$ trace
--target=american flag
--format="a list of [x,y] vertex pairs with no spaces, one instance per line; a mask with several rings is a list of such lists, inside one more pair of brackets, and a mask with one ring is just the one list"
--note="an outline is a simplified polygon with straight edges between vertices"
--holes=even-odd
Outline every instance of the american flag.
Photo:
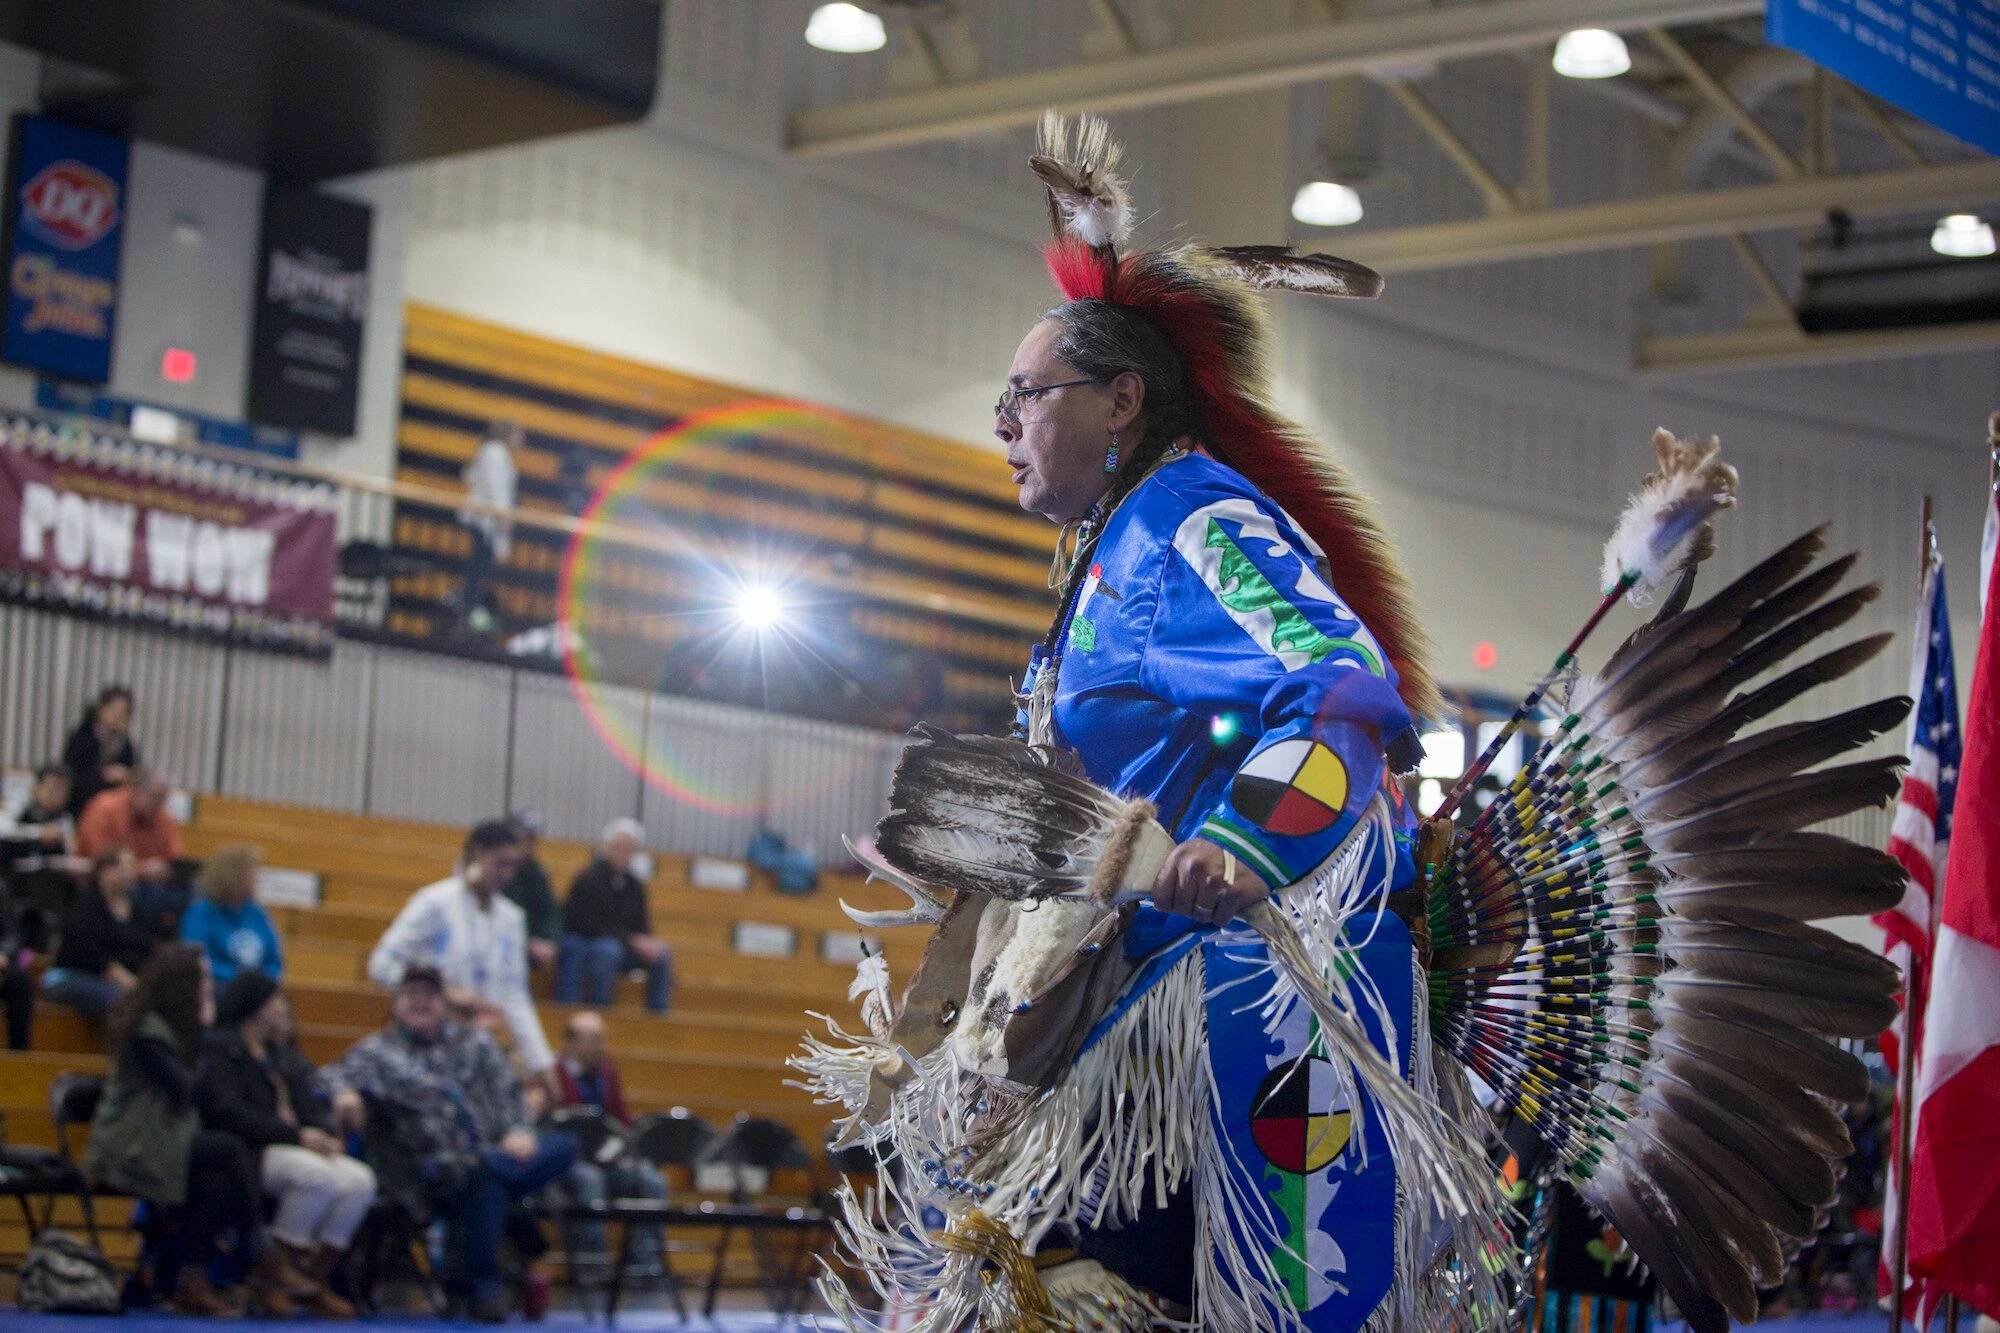
[[[1910,695],[1916,700],[1905,745],[1909,763],[1897,804],[1887,849],[1908,873],[1902,902],[1873,919],[1885,931],[1888,954],[1905,976],[1904,1011],[1880,1042],[1892,1072],[1898,1071],[1908,1027],[1920,1046],[1938,894],[1944,879],[1961,758],[1960,718],[1942,559],[1933,556],[1924,578],[1915,628]],[[1884,1287],[1889,1286],[1886,1257],[1893,1252],[1895,1230],[1901,1225],[1894,1154],[1885,1196]]]

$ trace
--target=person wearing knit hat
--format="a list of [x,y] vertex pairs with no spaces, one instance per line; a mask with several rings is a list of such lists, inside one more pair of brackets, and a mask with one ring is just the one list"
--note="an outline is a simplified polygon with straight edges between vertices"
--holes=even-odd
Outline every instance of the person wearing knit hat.
[[276,977],[261,971],[239,972],[217,995],[213,1027],[218,1029],[234,1028],[251,1018],[278,994],[280,987]]
[[355,1307],[328,1288],[326,1280],[347,1249],[374,1199],[377,1182],[369,1166],[347,1155],[315,1088],[312,1066],[284,1043],[290,1024],[288,1005],[274,976],[255,968],[244,968],[219,993],[194,1094],[205,1128],[237,1136],[257,1156],[262,1189],[278,1206],[269,1232],[288,1252],[301,1283],[287,1294],[321,1316],[351,1320]]

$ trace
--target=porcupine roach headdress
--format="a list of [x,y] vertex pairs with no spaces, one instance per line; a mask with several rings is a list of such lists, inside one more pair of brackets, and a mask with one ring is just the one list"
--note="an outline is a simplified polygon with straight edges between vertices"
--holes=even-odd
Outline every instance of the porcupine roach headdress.
[[1325,296],[1373,298],[1383,287],[1379,275],[1360,265],[1325,255],[1299,255],[1282,246],[1180,247],[1120,254],[1133,212],[1118,170],[1120,151],[1103,120],[1087,116],[1072,124],[1051,112],[1041,125],[1040,150],[1030,164],[1046,186],[1054,240],[1044,251],[1051,274],[1065,299],[1108,301],[1144,315],[1166,335],[1186,370],[1203,445],[1276,501],[1327,555],[1332,584],[1383,646],[1397,673],[1401,695],[1416,717],[1437,720],[1446,711],[1429,668],[1429,642],[1419,623],[1408,580],[1370,504],[1327,450],[1269,403],[1268,327],[1260,291],[1285,290]]

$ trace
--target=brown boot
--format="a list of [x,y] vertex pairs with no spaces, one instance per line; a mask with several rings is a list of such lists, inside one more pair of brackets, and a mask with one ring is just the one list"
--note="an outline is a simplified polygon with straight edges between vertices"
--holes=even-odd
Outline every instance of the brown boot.
[[307,1269],[306,1252],[271,1237],[259,1267],[266,1263],[271,1265],[271,1274],[285,1293],[294,1303],[303,1304],[311,1300],[320,1285]]
[[243,1311],[227,1300],[215,1289],[199,1266],[193,1264],[181,1268],[171,1300],[172,1307],[179,1313],[193,1316],[211,1318],[241,1318]]
[[248,1280],[252,1311],[261,1318],[284,1320],[293,1318],[298,1310],[288,1290],[303,1281],[290,1264],[282,1248],[276,1244],[270,1244],[258,1259]]
[[295,1266],[315,1283],[315,1290],[310,1300],[302,1302],[310,1312],[324,1318],[339,1320],[351,1320],[357,1317],[352,1303],[340,1297],[328,1286],[328,1280],[345,1252],[329,1246],[321,1245],[310,1251],[293,1250]]

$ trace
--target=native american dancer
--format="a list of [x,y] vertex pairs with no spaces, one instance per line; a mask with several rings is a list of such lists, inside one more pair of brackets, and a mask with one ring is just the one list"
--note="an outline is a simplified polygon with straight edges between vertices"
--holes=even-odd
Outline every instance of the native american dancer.
[[[1733,700],[1730,691],[1854,613],[1871,589],[1824,601],[1852,559],[1804,576],[1822,541],[1813,533],[1690,610],[1691,572],[1736,481],[1713,448],[1658,438],[1661,466],[1607,550],[1607,608],[1626,591],[1668,588],[1658,615],[1570,696],[1572,716],[1460,843],[1424,841],[1395,781],[1418,757],[1417,727],[1442,717],[1406,580],[1371,508],[1323,449],[1270,408],[1260,289],[1372,297],[1381,280],[1356,264],[1265,247],[1120,252],[1131,214],[1105,126],[1048,121],[1035,159],[1057,234],[1047,258],[1064,300],[1027,334],[995,411],[1024,507],[1064,525],[1052,574],[1062,610],[1028,667],[1015,739],[915,734],[877,834],[878,873],[910,894],[912,911],[852,914],[865,925],[933,924],[925,959],[898,1000],[879,957],[864,964],[854,990],[868,1032],[811,1039],[796,1065],[886,1162],[878,1191],[845,1197],[841,1241],[903,1328],[1373,1330],[1504,1326],[1517,1275],[1466,1069],[1549,1143],[1551,1163],[1618,1225],[1702,1329],[1723,1327],[1812,1232],[1845,1140],[1821,1099],[1848,1094],[1860,1067],[1820,1037],[1872,1035],[1893,1011],[1893,973],[1802,921],[1894,902],[1901,878],[1887,858],[1798,828],[1893,793],[1892,759],[1798,774],[1892,726],[1906,700],[1736,739],[1742,727],[1880,650],[1868,639]],[[851,1328],[878,1326],[831,1277],[821,1289]]]

